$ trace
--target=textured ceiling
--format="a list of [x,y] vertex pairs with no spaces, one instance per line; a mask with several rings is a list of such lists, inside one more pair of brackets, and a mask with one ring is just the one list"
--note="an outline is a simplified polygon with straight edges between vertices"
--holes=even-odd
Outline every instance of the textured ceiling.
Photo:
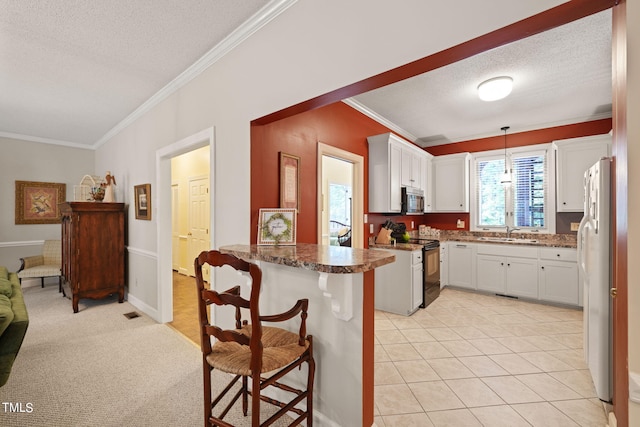
[[[127,123],[129,119],[173,85],[205,58],[230,39],[239,29],[261,21],[258,17],[276,13],[295,0],[83,0],[0,0],[0,136],[75,146],[95,147]],[[608,11],[572,24],[482,54],[414,78],[352,98],[349,102],[387,124],[399,133],[425,146],[499,134],[501,126],[511,126],[511,132],[585,120],[611,115],[611,17]],[[477,99],[476,86],[484,80],[504,73],[514,77],[514,93],[503,101],[485,103]]]
[[265,0],[81,0],[0,0],[0,135],[22,137],[28,139],[84,145],[93,145],[110,130],[204,55],[269,2]]
[[[511,126],[510,133],[607,117],[611,116],[612,91],[611,58],[611,11],[607,10],[563,26],[475,56],[407,80],[356,96],[350,103],[372,115],[387,121],[395,131],[423,146],[429,146],[502,134],[501,126]],[[502,75],[512,76],[514,83],[513,91],[506,99],[492,102],[481,101],[477,95],[477,85],[485,80]]]

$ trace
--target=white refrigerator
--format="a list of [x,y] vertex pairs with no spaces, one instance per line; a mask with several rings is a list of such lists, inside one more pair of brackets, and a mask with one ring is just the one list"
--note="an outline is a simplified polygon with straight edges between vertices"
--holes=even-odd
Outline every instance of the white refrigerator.
[[611,303],[610,291],[611,287],[611,174],[611,159],[603,158],[585,172],[585,204],[584,215],[578,231],[578,260],[584,292],[584,348],[585,358],[593,379],[598,398],[610,403],[612,396]]

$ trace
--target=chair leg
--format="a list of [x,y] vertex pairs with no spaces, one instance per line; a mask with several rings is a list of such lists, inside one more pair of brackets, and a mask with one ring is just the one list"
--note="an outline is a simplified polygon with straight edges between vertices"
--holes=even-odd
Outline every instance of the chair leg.
[[309,336],[309,346],[308,353],[309,351],[308,370],[308,378],[307,389],[308,393],[307,398],[307,408],[308,416],[306,425],[309,427],[313,427],[313,391],[315,371],[315,361],[313,355],[313,340],[312,336]]
[[44,277],[41,277],[41,288],[44,288]]
[[252,427],[260,427],[260,411],[261,381],[260,374],[258,373],[252,376],[252,388],[251,392],[252,402]]
[[210,418],[212,413],[211,402],[211,368],[203,355],[203,374],[204,402],[204,427],[210,427]]
[[59,280],[59,293],[63,292],[62,291],[62,277],[60,276],[58,276]]
[[248,377],[243,375],[242,380],[242,404],[243,414],[246,418],[248,411]]

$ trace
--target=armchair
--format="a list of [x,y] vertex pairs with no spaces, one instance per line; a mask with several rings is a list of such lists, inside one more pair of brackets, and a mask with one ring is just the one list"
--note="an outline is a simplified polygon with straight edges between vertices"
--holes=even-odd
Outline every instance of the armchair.
[[61,264],[62,264],[61,245],[61,240],[45,240],[42,254],[38,255],[21,258],[21,265],[17,273],[19,279],[21,284],[23,278],[41,278],[41,286],[44,287],[44,278],[57,276],[59,283],[59,292],[62,291]]

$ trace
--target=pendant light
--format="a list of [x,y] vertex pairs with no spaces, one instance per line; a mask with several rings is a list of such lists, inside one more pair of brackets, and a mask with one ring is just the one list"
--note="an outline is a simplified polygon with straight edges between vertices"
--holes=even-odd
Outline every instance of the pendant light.
[[501,183],[506,186],[510,185],[512,182],[511,175],[509,172],[507,161],[507,143],[506,134],[507,130],[511,127],[507,126],[505,126],[500,129],[504,132],[504,155],[505,169],[504,173],[501,178]]

